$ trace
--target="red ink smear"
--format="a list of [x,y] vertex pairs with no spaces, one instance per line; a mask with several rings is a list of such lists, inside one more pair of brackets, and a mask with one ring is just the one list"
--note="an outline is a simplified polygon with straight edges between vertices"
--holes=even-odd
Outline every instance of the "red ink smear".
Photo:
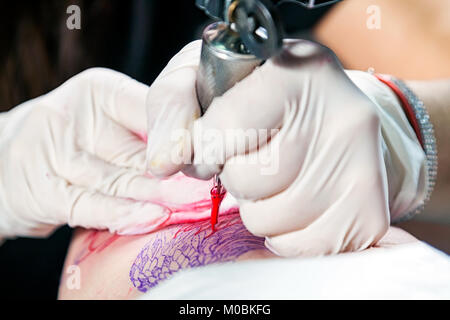
[[[182,204],[172,203],[160,200],[153,199],[151,200],[146,200],[146,202],[154,204],[162,207],[171,213],[188,212],[201,212],[207,210],[211,208],[211,200],[207,199],[194,202],[186,204]],[[127,200],[134,202],[138,200],[131,198],[124,198]]]
[[136,137],[140,140],[147,144],[148,140],[148,137],[146,132],[133,132]]
[[153,179],[155,177],[150,174],[151,173],[146,172],[142,175],[144,175],[144,177],[151,179]]
[[199,212],[207,210],[212,207],[211,206],[210,200],[202,200],[200,201],[199,201],[187,204],[179,205],[171,205],[171,208],[167,208],[169,209],[171,213],[186,212]]
[[201,232],[206,231],[210,231],[210,234],[205,235],[205,239],[213,235],[215,232],[228,227],[236,224],[241,223],[240,217],[239,215],[239,211],[235,209],[232,209],[228,211],[221,214],[221,216],[230,217],[229,219],[225,219],[220,223],[217,224],[217,229],[216,227],[214,231],[210,229],[210,221],[201,221],[195,224],[189,224],[178,229],[178,231],[174,234],[173,239],[177,238],[178,235],[183,232],[187,232],[192,231],[198,229],[193,235],[197,235]]
[[135,230],[141,230],[146,229],[153,226],[153,228],[147,230],[147,233],[159,230],[169,225],[201,221],[207,218],[193,218],[187,219],[173,214],[180,213],[200,213],[211,209],[211,200],[202,200],[195,202],[187,204],[173,204],[165,202],[152,200],[148,202],[158,205],[162,207],[168,211],[168,216],[163,219],[165,220],[158,222],[157,220],[161,220],[161,218],[156,219],[156,220],[137,225],[135,226]]
[[211,228],[214,233],[215,230],[215,226],[218,222],[218,217],[220,205],[222,202],[226,193],[225,189],[223,188],[219,185],[212,188],[210,193],[211,193],[212,208],[211,209]]
[[119,235],[115,234],[110,235],[109,237],[104,240],[99,242],[100,243],[96,243],[101,232],[97,231],[93,231],[88,234],[88,235],[84,241],[85,244],[87,244],[87,249],[84,250],[79,257],[75,260],[75,264],[77,265],[82,262],[92,254],[95,253],[99,253],[101,252],[109,246],[120,237]]
[[129,297],[132,292],[133,292],[134,288],[130,287],[129,289],[126,297]]

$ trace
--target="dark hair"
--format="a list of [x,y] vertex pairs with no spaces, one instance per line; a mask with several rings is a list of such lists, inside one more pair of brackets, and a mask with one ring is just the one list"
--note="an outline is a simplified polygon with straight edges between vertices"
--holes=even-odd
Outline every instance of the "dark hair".
[[[120,56],[123,49],[121,45],[108,40],[121,37],[122,33],[126,33],[128,25],[127,19],[128,1],[92,0],[47,0],[43,1],[27,0],[8,1],[7,7],[0,10],[1,25],[0,32],[0,111],[5,111],[20,103],[48,92],[75,74],[91,66],[99,66],[97,61],[102,60],[104,66],[113,67],[117,64],[113,56],[108,51],[114,52],[116,57]],[[69,16],[66,11],[68,6],[75,4],[81,8],[82,16],[82,30],[69,30],[66,26],[66,21]],[[96,21],[100,17],[102,21]]]

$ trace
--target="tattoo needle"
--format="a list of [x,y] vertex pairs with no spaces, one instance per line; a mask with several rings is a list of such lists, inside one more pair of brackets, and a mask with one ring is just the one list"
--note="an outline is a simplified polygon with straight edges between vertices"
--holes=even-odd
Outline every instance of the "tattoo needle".
[[212,230],[214,233],[215,229],[215,226],[218,222],[218,217],[220,206],[221,203],[226,193],[226,191],[223,187],[219,178],[217,174],[214,177],[214,183],[213,187],[210,192],[211,196],[212,203],[211,214],[211,224]]

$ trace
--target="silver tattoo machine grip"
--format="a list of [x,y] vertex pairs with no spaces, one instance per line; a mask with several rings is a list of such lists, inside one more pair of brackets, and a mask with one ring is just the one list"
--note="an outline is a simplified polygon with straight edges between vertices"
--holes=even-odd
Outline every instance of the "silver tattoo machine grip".
[[[284,0],[279,1],[261,0],[196,0],[196,5],[211,17],[221,20],[208,26],[203,32],[200,63],[197,74],[196,90],[203,116],[215,97],[221,96],[238,82],[246,77],[265,60],[276,54],[282,47],[283,32],[281,22],[276,7],[276,3],[289,2],[298,3],[310,8],[338,1],[338,0]],[[220,178],[216,175],[214,179],[214,188],[220,195],[223,190]],[[216,223],[212,216],[212,226]]]
[[[197,0],[195,4],[209,15],[224,21],[211,24],[204,31],[202,38],[201,58],[197,75],[196,90],[203,115],[215,97],[221,96],[238,82],[250,74],[265,59],[276,53],[281,47],[282,40],[281,31],[277,14],[268,0],[218,0],[214,1],[204,0]],[[222,189],[222,184],[217,174],[214,179],[214,189],[220,193]]]
[[204,114],[214,98],[222,95],[237,83],[243,79],[253,71],[257,66],[261,64],[262,60],[253,55],[248,52],[241,39],[238,33],[234,31],[224,22],[218,22],[210,25],[206,28],[203,34],[200,64],[198,69],[196,87],[198,99],[200,103],[203,115]]
[[[197,73],[196,89],[201,108],[202,114],[204,114],[215,97],[221,96],[238,82],[245,78],[258,66],[262,63],[262,60],[251,54],[247,50],[241,40],[238,33],[232,30],[229,25],[223,22],[217,22],[208,26],[203,33],[200,63]],[[220,194],[222,190],[222,186],[217,174],[214,179],[214,186]]]

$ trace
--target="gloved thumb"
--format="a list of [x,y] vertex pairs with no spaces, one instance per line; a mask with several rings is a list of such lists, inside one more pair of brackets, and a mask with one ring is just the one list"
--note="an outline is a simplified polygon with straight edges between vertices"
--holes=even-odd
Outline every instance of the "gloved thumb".
[[147,169],[151,174],[157,177],[167,177],[181,170],[190,159],[190,145],[189,130],[194,120],[200,116],[200,110],[195,87],[197,70],[200,59],[201,41],[198,40],[190,43],[181,50],[169,63],[152,85],[149,90],[146,103],[148,124]]

